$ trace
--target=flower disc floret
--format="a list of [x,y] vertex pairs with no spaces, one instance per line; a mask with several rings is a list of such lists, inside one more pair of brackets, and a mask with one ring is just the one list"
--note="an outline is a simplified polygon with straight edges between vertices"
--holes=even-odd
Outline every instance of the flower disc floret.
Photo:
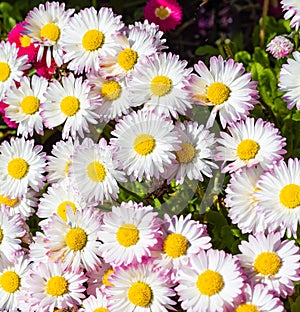
[[55,42],[59,39],[60,35],[60,30],[58,26],[53,23],[48,23],[43,26],[40,31],[40,36]]
[[9,67],[8,63],[4,62],[0,62],[0,82],[4,82],[5,81],[9,78],[11,71],[10,67]]
[[13,293],[17,291],[19,289],[20,285],[20,278],[18,274],[16,272],[12,271],[7,271],[3,273],[2,274],[0,277],[0,285],[4,291],[8,292],[9,293]]
[[237,147],[237,153],[238,157],[242,160],[249,160],[255,158],[255,157],[259,150],[259,146],[258,143],[251,139],[245,139],[240,142]]
[[65,240],[68,247],[73,250],[76,251],[82,250],[86,245],[87,241],[87,235],[85,231],[83,229],[79,228],[72,228],[66,235]]
[[147,284],[143,282],[136,282],[129,288],[128,293],[128,298],[133,305],[140,307],[147,307],[150,303],[152,299],[152,292],[151,287]]
[[29,114],[31,115],[37,112],[39,108],[40,101],[37,97],[33,96],[26,96],[22,101],[20,105],[21,107],[21,108],[25,114]]
[[273,252],[261,252],[257,257],[254,262],[254,268],[256,272],[261,274],[264,275],[275,275],[279,270],[281,266],[281,260],[277,254]]
[[300,206],[300,186],[292,183],[293,184],[288,184],[284,186],[281,190],[279,195],[280,201],[284,206],[290,209],[293,209],[299,206]]
[[92,30],[88,30],[84,35],[82,39],[82,44],[85,50],[90,51],[95,51],[99,49],[102,45],[104,41],[105,37],[103,33],[100,31],[96,29],[90,29]]
[[186,254],[186,252],[189,246],[189,243],[185,236],[182,235],[177,233],[172,233],[168,235],[164,241],[164,252],[169,256],[173,258],[177,258]]
[[129,247],[135,245],[139,240],[139,231],[135,225],[131,224],[122,224],[124,225],[120,226],[116,234],[116,238],[120,245],[124,246],[125,247]]
[[210,102],[215,105],[219,105],[223,103],[229,98],[230,94],[230,89],[224,83],[218,82],[214,82],[207,88],[206,95],[209,101]]
[[117,60],[119,65],[126,71],[132,70],[134,66],[137,62],[138,58],[138,53],[132,49],[128,48],[123,50],[118,54]]
[[54,296],[61,296],[67,293],[68,291],[68,283],[64,277],[62,276],[51,276],[46,285],[46,291],[49,295]]
[[201,294],[208,296],[212,296],[220,292],[224,285],[224,282],[222,276],[217,272],[210,270],[206,270],[199,275],[196,283],[197,287]]

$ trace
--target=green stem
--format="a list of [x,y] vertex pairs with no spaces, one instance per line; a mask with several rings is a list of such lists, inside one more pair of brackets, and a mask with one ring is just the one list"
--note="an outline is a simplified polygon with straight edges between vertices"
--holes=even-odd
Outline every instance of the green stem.
[[262,21],[260,29],[260,47],[263,48],[265,39],[265,27],[266,19],[268,12],[269,4],[269,0],[265,0],[263,6]]

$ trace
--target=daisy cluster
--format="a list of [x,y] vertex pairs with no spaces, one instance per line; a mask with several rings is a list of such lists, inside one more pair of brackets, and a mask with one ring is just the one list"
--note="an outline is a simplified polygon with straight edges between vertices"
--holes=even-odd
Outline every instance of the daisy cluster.
[[[17,25],[0,45],[0,99],[3,116],[9,125],[16,128],[16,135],[2,142],[0,149],[0,311],[18,312],[71,311],[102,312],[164,312],[181,309],[189,312],[246,311],[285,311],[283,301],[295,292],[295,283],[300,281],[300,251],[295,241],[300,217],[300,159],[284,159],[286,140],[272,123],[249,116],[250,112],[258,102],[257,84],[241,63],[220,57],[211,57],[209,67],[201,60],[190,69],[187,62],[167,50],[164,34],[156,24],[145,21],[127,25],[109,7],[83,9],[77,12],[57,2],[47,2],[30,11],[23,22]],[[127,192],[124,183],[165,181],[178,187],[187,180],[200,182],[212,178],[217,170],[230,176],[224,199],[232,224],[249,237],[240,242],[237,255],[214,248],[207,224],[194,218],[191,213],[178,215],[169,213],[160,214],[155,207],[143,201],[122,200],[121,192]],[[194,120],[193,107],[207,107],[208,117],[204,122]],[[167,7],[168,1],[158,1],[160,12],[171,14],[172,8]],[[286,88],[284,71],[298,70],[287,65],[283,69],[281,87]],[[218,121],[222,130],[216,135],[212,128]],[[37,230],[29,229],[32,220],[37,220]],[[287,92],[287,100],[296,95]],[[48,138],[52,138],[50,149]]]

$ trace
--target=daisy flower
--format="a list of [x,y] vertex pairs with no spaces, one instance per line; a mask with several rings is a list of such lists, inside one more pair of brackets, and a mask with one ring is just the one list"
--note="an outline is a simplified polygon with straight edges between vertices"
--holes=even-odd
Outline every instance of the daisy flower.
[[9,263],[5,265],[1,261],[0,272],[0,304],[1,308],[5,311],[20,311],[17,309],[22,307],[19,305],[18,296],[19,293],[24,281],[28,275],[30,266],[29,260],[24,256],[20,256],[22,257],[18,257],[14,263]]
[[27,64],[28,59],[27,55],[25,55],[18,57],[18,50],[15,43],[1,41],[0,44],[0,100],[3,100],[6,92],[15,82],[19,82],[24,73],[24,71],[30,68],[30,64]]
[[26,30],[25,29],[26,22],[23,21],[16,24],[11,30],[8,34],[7,39],[7,41],[11,43],[15,43],[17,48],[18,48],[18,57],[22,56],[23,55],[27,55],[28,57],[28,63],[32,63],[36,60],[38,51],[39,49],[38,45],[33,43],[31,39],[27,36],[22,33]]
[[287,163],[283,160],[274,165],[272,170],[263,174],[257,183],[257,189],[254,194],[254,200],[257,200],[258,210],[263,212],[265,216],[265,222],[269,229],[274,230],[279,230],[283,236],[286,233],[289,237],[292,236],[297,237],[297,231],[300,220],[300,162],[297,158],[293,159],[289,158]]
[[0,193],[0,209],[7,208],[5,207],[9,208],[9,215],[12,216],[16,214],[20,214],[23,219],[26,220],[35,212],[35,208],[38,206],[39,194],[39,193],[29,188],[28,188],[27,192],[25,192],[22,196],[14,198],[11,197]]
[[289,20],[287,19],[291,19],[290,24],[291,27],[295,28],[295,30],[298,30],[299,29],[300,21],[300,5],[298,1],[296,0],[281,0],[281,7],[283,12],[285,12],[284,15],[284,19]]
[[107,56],[102,60],[101,65],[100,72],[102,76],[107,78],[112,77],[116,78],[118,80],[128,76],[134,68],[137,63],[146,56],[150,56],[156,52],[156,48],[154,44],[153,45],[154,38],[144,30],[140,30],[139,28],[132,28],[121,34],[114,36],[116,43],[117,54]]
[[67,180],[69,177],[69,170],[72,163],[72,157],[76,148],[80,145],[77,139],[73,140],[70,136],[67,141],[61,140],[55,143],[52,147],[51,155],[47,155],[47,165],[46,169],[47,175],[47,182],[52,183],[61,182]]
[[37,231],[34,236],[32,241],[29,245],[29,256],[33,266],[37,265],[40,263],[45,263],[47,262],[49,258],[47,255],[47,251],[48,251],[45,247],[44,242],[46,238],[46,236],[44,233]]
[[73,184],[87,201],[99,201],[103,204],[104,199],[112,200],[117,198],[119,190],[118,181],[125,182],[124,175],[122,171],[117,170],[117,164],[115,160],[113,160],[113,151],[110,145],[109,146],[104,138],[100,139],[99,143],[95,143],[87,137],[80,146],[75,150],[72,161],[72,164],[70,168],[70,177]]
[[279,59],[283,58],[287,56],[293,51],[294,45],[289,39],[285,37],[280,35],[275,37],[268,43],[266,51],[270,53],[274,58]]
[[254,199],[254,192],[258,191],[257,183],[264,171],[259,167],[244,167],[243,169],[231,174],[229,182],[225,190],[226,196],[224,201],[229,210],[228,216],[232,221],[233,224],[237,224],[242,233],[247,233],[254,232],[252,233],[264,232],[267,227],[265,223],[265,217],[262,211],[258,211],[257,204],[258,201]]
[[128,29],[136,28],[141,30],[145,30],[148,34],[152,36],[154,40],[153,43],[155,46],[157,51],[161,51],[168,48],[165,44],[167,40],[164,38],[162,38],[164,34],[164,32],[159,30],[159,25],[156,24],[145,19],[144,21],[135,21],[134,24],[130,24],[128,25]]
[[87,270],[93,270],[101,264],[100,253],[99,248],[101,244],[98,240],[97,232],[99,231],[100,225],[100,215],[99,211],[92,207],[87,207],[81,211],[79,210],[74,214],[71,207],[67,207],[66,221],[56,214],[49,217],[47,223],[40,224],[46,236],[44,243],[45,247],[48,251],[47,254],[49,258],[55,261],[61,261],[75,270],[81,267]]
[[284,298],[294,293],[294,282],[299,282],[300,278],[299,274],[300,268],[300,254],[299,247],[295,245],[295,242],[291,240],[281,240],[281,236],[279,232],[272,232],[268,234],[260,233],[254,236],[252,235],[248,236],[248,241],[242,241],[238,248],[242,253],[238,255],[241,265],[245,272],[249,281],[256,283],[261,283],[268,287],[268,289],[276,295]]
[[65,62],[68,62],[68,68],[76,73],[80,73],[94,71],[98,71],[101,64],[101,58],[107,55],[114,55],[116,51],[116,44],[113,38],[113,35],[119,33],[124,26],[120,15],[115,15],[111,8],[101,7],[98,12],[92,7],[81,10],[81,11],[72,17],[62,36],[63,47],[66,52],[64,56]]
[[108,308],[109,311],[120,312],[124,311],[147,312],[155,311],[166,312],[176,303],[169,297],[175,296],[175,292],[170,286],[165,276],[159,270],[155,270],[152,262],[143,263],[125,268],[119,267],[112,276],[111,280],[114,286],[109,288],[107,291],[109,301]]
[[240,303],[235,305],[235,312],[252,311],[275,312],[281,312],[285,311],[282,301],[273,294],[265,285],[261,284],[245,284],[243,290],[242,299]]
[[162,31],[166,31],[173,30],[181,23],[182,17],[182,8],[180,4],[175,0],[149,0],[146,4],[144,8],[144,19],[150,20],[148,22],[153,22],[158,25]]
[[44,135],[42,118],[40,114],[40,104],[46,101],[44,94],[48,86],[48,81],[44,78],[33,75],[31,79],[27,77],[22,77],[19,87],[13,86],[11,88],[7,93],[5,100],[8,105],[5,109],[5,115],[11,120],[18,124],[17,135],[21,135],[27,138],[29,134],[29,136],[33,136],[34,131],[40,135]]
[[179,149],[179,140],[175,131],[173,131],[174,127],[172,121],[163,116],[150,111],[143,111],[139,110],[123,117],[123,119],[118,120],[114,131],[110,132],[114,137],[110,141],[115,150],[114,155],[120,162],[120,167],[130,176],[132,180],[137,180],[141,181],[144,178],[149,181],[152,177],[158,178],[164,171],[166,166],[171,164],[171,160],[175,159],[174,151]]
[[20,214],[16,214],[12,216],[9,215],[8,208],[4,209],[0,209],[0,263],[4,261],[14,262],[18,257],[24,253],[24,252],[21,246],[21,239],[25,234],[24,224],[24,220],[22,219]]
[[46,192],[40,198],[37,212],[36,213],[39,218],[47,218],[51,216],[55,213],[63,219],[61,220],[67,221],[66,213],[68,205],[72,210],[74,214],[79,210],[83,210],[88,204],[83,198],[82,196],[70,181],[64,181],[59,183],[54,184],[48,187]]
[[184,89],[184,82],[186,85],[188,76],[192,70],[191,68],[186,68],[188,62],[184,60],[179,60],[179,56],[171,53],[163,53],[156,53],[150,57],[146,56],[140,62],[136,64],[131,74],[131,77],[128,83],[128,87],[131,92],[131,99],[135,106],[144,105],[145,109],[153,110],[160,114],[168,116],[178,117],[178,113],[184,115],[186,111],[192,107],[188,96],[188,92]]
[[30,311],[38,311],[43,312],[54,311],[54,308],[62,309],[64,308],[68,308],[80,305],[85,297],[84,293],[85,289],[84,285],[86,278],[83,271],[79,269],[77,270],[72,270],[64,264],[60,262],[54,263],[56,262],[50,261],[39,263],[31,269],[20,291],[24,293],[26,300],[22,305],[29,305],[31,309]]
[[300,92],[300,79],[295,74],[300,68],[300,52],[295,50],[292,54],[293,58],[287,58],[287,64],[283,64],[280,71],[279,82],[278,86],[280,91],[285,93],[282,98],[287,104],[287,108],[292,109],[295,105],[298,111],[300,108],[300,102],[299,98]]
[[[279,131],[272,123],[264,121],[260,117],[257,121],[253,118],[247,117],[246,119],[230,125],[228,128],[229,133],[225,132],[220,132],[221,137],[217,141],[220,145],[216,147],[217,151],[215,159],[218,161],[223,161],[222,170],[223,173],[229,172],[231,173],[243,167],[259,166],[264,169],[271,168],[274,163],[282,159],[282,154],[287,153],[283,148],[286,144],[285,142],[286,138],[282,137]],[[231,162],[227,165],[225,165],[226,162]]]
[[185,217],[181,214],[179,218],[176,215],[171,218],[167,215],[164,216],[164,221],[163,226],[165,234],[163,240],[163,253],[158,258],[154,260],[154,263],[159,266],[174,273],[173,278],[177,275],[182,266],[186,266],[191,255],[198,254],[199,250],[208,249],[212,246],[210,242],[211,240],[207,232],[205,225],[191,219],[192,215],[190,214]]
[[200,61],[193,66],[197,74],[191,74],[186,89],[190,92],[191,101],[196,104],[213,107],[207,123],[208,128],[212,126],[216,116],[219,112],[220,121],[223,128],[225,128],[227,124],[236,122],[237,120],[244,119],[249,113],[257,102],[258,95],[258,91],[256,90],[257,82],[251,81],[251,73],[245,73],[245,69],[242,63],[238,63],[231,59],[225,60],[220,56],[214,56],[210,58],[210,68],[207,67],[204,62]]
[[89,132],[89,124],[96,124],[98,121],[98,114],[94,111],[100,103],[100,97],[91,96],[90,91],[91,88],[87,80],[83,80],[83,77],[76,78],[71,74],[66,77],[62,77],[62,84],[56,80],[50,83],[46,93],[45,92],[46,101],[40,105],[42,110],[41,114],[43,118],[45,126],[50,129],[63,124],[62,137],[63,139],[67,139],[70,135],[75,139],[78,133],[80,137],[84,137],[84,132]]
[[23,282],[26,278],[29,272],[30,265],[29,260],[24,256],[20,256],[22,257],[18,257],[14,263],[9,263],[5,265],[1,262],[0,273],[0,304],[1,308],[5,311],[19,311],[18,308],[20,309],[23,307],[19,305],[18,294],[22,286]]
[[97,109],[97,112],[99,116],[99,120],[104,122],[108,122],[124,115],[129,113],[130,108],[132,104],[130,100],[129,93],[125,79],[120,80],[112,79],[105,79],[98,75],[88,75],[89,82],[92,86],[91,95],[98,96],[100,95],[102,100],[101,103]]
[[41,60],[45,51],[46,55],[46,60],[48,67],[50,67],[52,55],[58,66],[61,66],[63,62],[63,56],[64,52],[62,48],[61,41],[65,26],[76,9],[71,9],[65,10],[65,4],[57,2],[46,2],[46,4],[40,4],[38,8],[36,7],[27,14],[24,25],[25,29],[24,34],[31,38],[31,40],[39,45],[39,49],[37,57],[37,61]]
[[23,138],[11,138],[10,142],[4,140],[0,147],[0,190],[5,194],[14,198],[24,195],[27,191],[29,186],[36,191],[38,191],[44,186],[45,158],[45,154],[42,150],[42,146],[38,145],[34,145],[34,140],[26,140]]
[[152,247],[157,244],[158,241],[162,234],[157,217],[157,213],[153,212],[153,207],[149,206],[145,206],[129,201],[128,203],[122,202],[120,206],[113,206],[112,211],[104,214],[98,235],[102,243],[102,244],[99,248],[103,259],[107,262],[116,266],[133,264],[142,262],[144,258],[150,257],[151,246]]
[[97,311],[102,312],[107,312],[109,311],[107,307],[108,305],[108,301],[106,296],[103,291],[102,291],[99,289],[96,290],[96,295],[91,295],[87,298],[83,300],[82,305],[85,308],[78,310],[81,312],[93,312]]
[[202,250],[196,255],[190,255],[190,266],[183,266],[179,272],[178,277],[179,284],[175,289],[178,293],[182,308],[192,312],[202,312],[210,311],[208,312],[226,311],[232,309],[233,301],[241,295],[244,284],[244,281],[241,269],[236,258],[230,254],[226,254],[223,250],[216,250],[210,249],[207,251]]
[[175,125],[175,130],[181,142],[180,145],[181,149],[175,152],[176,159],[172,163],[166,170],[166,177],[170,182],[174,177],[177,184],[183,184],[186,177],[191,180],[196,180],[203,181],[204,179],[203,175],[209,177],[213,177],[212,170],[218,168],[218,166],[210,160],[213,159],[213,150],[216,140],[214,134],[212,133],[202,125],[191,121],[186,121],[184,122],[177,122]]

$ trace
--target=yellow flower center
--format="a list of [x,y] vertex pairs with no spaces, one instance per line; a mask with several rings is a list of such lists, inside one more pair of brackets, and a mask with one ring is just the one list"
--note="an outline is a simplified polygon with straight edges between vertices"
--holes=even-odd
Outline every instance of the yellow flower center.
[[67,177],[69,176],[70,164],[71,166],[72,162],[70,159],[68,162],[67,160],[64,171]]
[[249,139],[244,139],[246,140],[242,140],[238,145],[237,149],[237,153],[238,157],[242,160],[249,160],[255,158],[256,155],[259,150],[259,144],[253,140]]
[[147,306],[151,303],[152,297],[153,297],[152,290],[149,285],[143,282],[134,282],[136,283],[132,284],[128,291],[127,295],[129,300],[133,305],[141,307],[145,307]]
[[281,189],[279,197],[280,198],[280,202],[287,208],[293,209],[300,205],[300,186],[296,184],[288,184]]
[[137,52],[129,48],[125,49],[118,54],[118,64],[126,71],[132,70],[135,64],[136,64],[138,59],[138,55]]
[[41,28],[40,35],[42,37],[48,39],[55,42],[59,39],[60,35],[60,30],[58,26],[52,23],[49,23],[45,25]]
[[195,149],[193,145],[189,143],[185,142],[184,142],[180,144],[182,149],[175,152],[176,158],[179,163],[188,163],[192,161],[195,156]]
[[3,231],[0,227],[0,244],[1,244],[4,236],[3,233]]
[[226,101],[229,97],[230,93],[230,89],[224,84],[220,82],[214,82],[207,88],[206,92],[206,96],[211,103],[217,105],[221,104]]
[[97,50],[103,45],[104,39],[104,35],[101,31],[94,29],[90,30],[88,30],[84,35],[82,39],[82,45],[85,50],[89,51],[93,51]]
[[29,37],[25,35],[24,35],[20,37],[20,43],[22,47],[26,47],[30,46],[31,42],[31,41],[30,37]]
[[108,312],[110,311],[106,308],[100,307],[101,308],[97,308],[92,312]]
[[9,63],[4,62],[0,62],[0,82],[2,82],[6,81],[9,77],[11,73],[11,70],[9,65],[7,64]]
[[234,312],[259,312],[258,308],[256,308],[258,307],[250,303],[248,304],[242,304],[237,307]]
[[66,211],[67,213],[67,207],[69,206],[71,207],[74,215],[77,209],[74,203],[70,201],[65,201],[61,203],[60,203],[57,208],[57,213],[61,218],[62,219],[66,222],[67,220]]
[[2,204],[12,208],[13,207],[19,202],[18,198],[14,199],[12,199],[8,196],[5,196],[0,194],[0,204]]
[[135,225],[131,224],[122,224],[124,225],[120,226],[116,234],[116,238],[120,245],[124,246],[125,247],[129,247],[136,244],[139,240],[139,231]]
[[105,179],[106,175],[106,171],[104,165],[97,161],[94,161],[89,164],[87,168],[87,173],[90,179],[95,182],[101,182]]
[[60,108],[63,113],[69,117],[75,115],[79,109],[80,105],[80,103],[78,99],[76,97],[72,96],[67,96],[63,98],[60,104]]
[[173,233],[168,235],[164,241],[164,252],[169,256],[173,258],[177,258],[186,254],[186,252],[189,246],[189,243],[185,236],[182,235],[177,233]]
[[109,81],[105,83],[104,83],[101,90],[101,96],[106,98],[111,101],[115,100],[115,99],[119,98],[119,97],[121,93],[121,86],[118,82],[114,81]]
[[71,228],[66,235],[65,240],[67,246],[71,249],[75,251],[81,250],[86,246],[87,240],[87,235],[85,231],[83,229],[79,228]]
[[29,166],[27,162],[24,159],[20,158],[14,158],[9,162],[7,167],[8,173],[12,178],[17,179],[21,179],[26,176]]
[[17,274],[13,271],[7,271],[1,275],[0,280],[0,285],[4,291],[8,292],[9,293],[13,293],[17,291],[19,289],[20,285],[20,278],[18,274]]
[[210,296],[217,294],[223,288],[224,284],[223,278],[222,277],[219,273],[211,270],[207,270],[205,271],[199,275],[197,280],[196,285],[201,294],[205,295]]
[[155,146],[155,140],[151,135],[145,134],[141,134],[137,136],[134,141],[134,149],[137,153],[141,155],[145,155],[149,154],[154,150]]
[[34,96],[26,96],[22,101],[20,105],[22,110],[25,114],[33,114],[37,112],[38,111],[40,102],[39,99]]
[[153,94],[160,97],[161,96],[163,96],[169,93],[172,87],[172,80],[166,76],[160,75],[153,78],[150,85],[150,89]]
[[102,278],[102,284],[106,286],[114,286],[114,284],[112,284],[109,280],[109,276],[114,273],[114,270],[112,269],[108,269],[104,274]]
[[156,17],[161,18],[159,19],[164,20],[170,16],[171,12],[171,10],[167,7],[160,6],[160,7],[155,9],[155,13]]
[[54,296],[61,296],[68,292],[68,283],[64,277],[62,276],[51,276],[46,285],[46,291],[49,295]]
[[254,262],[254,267],[255,271],[263,275],[275,275],[279,270],[281,266],[281,260],[277,254],[272,252],[261,252],[256,258]]

